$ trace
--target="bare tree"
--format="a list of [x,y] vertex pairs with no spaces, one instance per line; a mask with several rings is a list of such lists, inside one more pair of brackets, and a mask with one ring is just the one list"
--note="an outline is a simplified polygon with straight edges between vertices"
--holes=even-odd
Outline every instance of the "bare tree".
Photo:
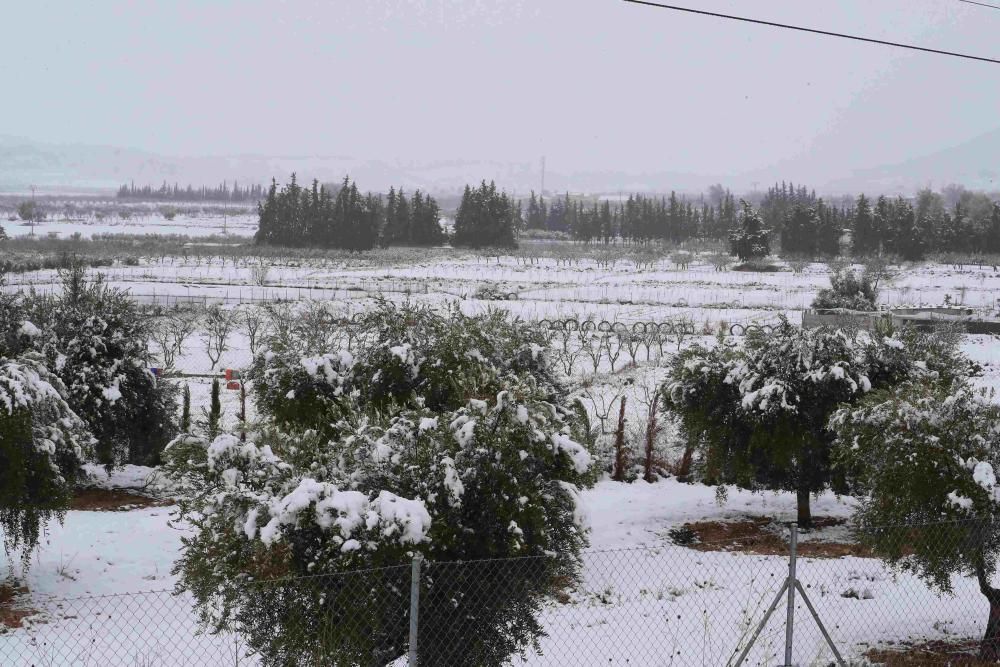
[[615,369],[615,365],[621,353],[623,346],[621,335],[616,332],[616,335],[606,335],[601,339],[604,346],[611,366],[611,372],[614,373]]
[[159,355],[165,369],[173,369],[177,356],[183,355],[185,342],[194,332],[197,326],[197,318],[186,312],[176,312],[168,315],[156,322],[153,328],[152,338],[159,349]]
[[261,338],[265,335],[265,331],[268,319],[258,306],[248,305],[240,309],[239,314],[239,321],[242,329],[247,335],[251,354],[256,355],[258,346]]
[[250,267],[250,273],[252,282],[256,285],[261,286],[265,286],[268,279],[270,267],[262,260]]
[[656,385],[651,391],[649,387],[642,386],[643,396],[641,400],[647,411],[647,418],[644,436],[643,479],[647,482],[654,482],[654,471],[656,464],[655,445],[662,428],[659,423],[660,386]]
[[622,396],[620,402],[620,406],[617,429],[615,433],[614,450],[614,457],[612,471],[612,480],[621,482],[625,481],[628,464],[628,452],[625,437],[625,426],[626,420],[625,416],[626,402],[627,397]]
[[598,339],[581,331],[580,335],[581,349],[590,359],[592,363],[594,376],[598,373],[600,364],[602,358],[604,349],[603,340]]
[[212,306],[207,312],[204,318],[203,325],[202,339],[205,344],[205,349],[211,363],[211,369],[214,370],[224,352],[228,349],[228,339],[234,325],[234,318],[231,313],[218,306]]
[[594,413],[600,422],[602,435],[607,434],[607,423],[614,405],[624,394],[624,388],[621,386],[617,386],[616,391],[612,397],[604,394],[594,394],[589,389],[584,392],[584,395],[590,403]]

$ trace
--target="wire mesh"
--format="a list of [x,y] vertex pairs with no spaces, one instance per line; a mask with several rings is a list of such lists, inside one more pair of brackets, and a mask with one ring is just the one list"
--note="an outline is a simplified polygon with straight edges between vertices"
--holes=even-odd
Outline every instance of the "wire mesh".
[[[191,593],[167,590],[67,599],[28,597],[0,610],[0,664],[43,666],[317,665],[400,666],[408,663],[412,604],[417,610],[415,653],[421,666],[504,665],[729,665],[752,642],[745,665],[782,665],[785,642],[785,595],[777,598],[777,611],[756,638],[755,630],[786,581],[790,556],[779,549],[752,553],[752,545],[725,540],[714,543],[682,540],[679,534],[655,547],[583,552],[578,563],[548,556],[423,564],[416,580],[417,600],[412,599],[412,565],[267,581],[234,581],[205,593],[199,607]],[[1000,617],[980,588],[974,571],[963,570],[962,563],[982,563],[987,583],[993,580],[995,526],[979,521],[845,529],[833,543],[820,533],[802,532],[796,573],[804,594],[795,596],[793,664],[830,665],[836,661],[808,607],[812,606],[848,665],[975,665],[982,649],[987,623]],[[929,584],[916,563],[944,563],[938,587]],[[1000,649],[1000,643],[987,643],[987,650]]]
[[[981,663],[978,658],[991,608],[969,564],[982,557],[987,581],[991,580],[997,529],[991,522],[975,521],[939,522],[893,526],[862,526],[852,529],[851,541],[859,545],[854,554],[838,558],[800,558],[798,564],[799,580],[838,648],[851,663],[901,665],[960,665],[996,663],[996,657]],[[799,659],[810,658],[819,665],[831,657],[802,599],[796,603],[796,646]],[[887,559],[896,559],[895,566]]]

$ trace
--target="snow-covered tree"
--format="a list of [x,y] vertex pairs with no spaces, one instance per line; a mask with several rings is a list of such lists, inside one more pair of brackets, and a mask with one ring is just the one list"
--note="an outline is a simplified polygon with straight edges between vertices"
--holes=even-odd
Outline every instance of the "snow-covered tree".
[[729,237],[731,254],[736,255],[740,260],[745,262],[763,258],[770,254],[770,231],[764,228],[764,224],[758,212],[754,210],[750,204],[743,201],[743,213],[739,228],[731,231]]
[[27,317],[40,331],[32,340],[32,348],[44,356],[46,365],[65,383],[66,401],[75,413],[84,420],[97,440],[96,453],[99,462],[109,465],[125,462],[149,465],[157,462],[160,451],[176,434],[176,389],[168,384],[159,382],[149,369],[154,363],[147,346],[150,339],[150,320],[142,316],[133,300],[124,293],[106,286],[100,276],[88,281],[81,264],[76,263],[63,272],[63,290],[57,295],[35,295],[23,301]]
[[[183,586],[193,592],[205,621],[217,627],[237,627],[268,664],[385,664],[402,655],[406,647],[407,567],[400,581],[360,582],[343,571],[399,566],[418,553],[436,562],[492,560],[489,568],[461,568],[438,577],[430,567],[422,592],[420,660],[423,665],[500,664],[543,634],[536,615],[556,580],[573,581],[585,536],[577,502],[578,488],[589,480],[590,453],[579,443],[576,417],[547,362],[543,335],[498,313],[475,317],[383,303],[353,325],[363,332],[352,347],[305,358],[289,350],[259,355],[251,374],[263,422],[243,441],[224,434],[211,443],[184,436],[167,449],[173,475],[193,491],[181,508],[196,529],[177,566]],[[330,574],[311,587],[246,586],[246,580]]]
[[831,286],[820,290],[812,303],[812,307],[818,309],[844,309],[869,312],[877,310],[878,290],[875,281],[866,273],[858,274],[851,270],[843,270],[832,274],[830,278]]
[[980,660],[1000,661],[1000,590],[994,582],[1000,550],[1000,490],[995,473],[1000,467],[1000,408],[985,394],[965,386],[950,387],[912,381],[889,391],[873,394],[857,405],[836,412],[830,423],[837,434],[837,453],[856,478],[856,484],[863,493],[855,517],[861,535],[873,548],[875,553],[896,567],[914,572],[932,586],[946,593],[952,590],[952,574],[973,575],[991,607],[980,649]]
[[[81,473],[81,466],[90,444],[90,437],[85,426],[63,399],[65,391],[58,378],[49,372],[40,358],[30,354],[17,359],[0,357],[0,524],[4,537],[4,547],[9,556],[14,549],[20,549],[25,565],[39,540],[40,532],[45,523],[53,517],[61,517],[71,497],[74,483]],[[19,328],[31,335],[36,329],[28,322],[21,322]]]
[[711,349],[696,344],[673,359],[664,392],[665,407],[678,417],[689,443],[702,451],[706,479],[756,489],[782,489],[797,492],[799,524],[811,525],[810,496],[832,485],[843,489],[842,481],[832,466],[831,449],[834,436],[827,421],[840,404],[855,402],[873,389],[893,386],[913,377],[931,377],[946,383],[968,371],[951,338],[908,329],[897,333],[887,330],[854,338],[839,330],[798,328],[783,318],[772,334],[751,333],[743,346],[720,343]]

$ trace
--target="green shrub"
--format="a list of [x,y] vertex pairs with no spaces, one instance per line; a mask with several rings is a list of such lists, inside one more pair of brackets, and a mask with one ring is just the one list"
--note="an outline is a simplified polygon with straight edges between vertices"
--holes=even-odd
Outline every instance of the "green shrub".
[[[454,310],[442,316],[424,308],[382,304],[354,324],[359,331],[352,351],[338,350],[308,358],[289,351],[259,355],[250,374],[263,422],[242,440],[223,434],[211,443],[187,435],[170,446],[167,455],[172,476],[191,490],[180,508],[195,529],[177,566],[182,586],[193,593],[203,619],[216,627],[237,627],[268,665],[389,663],[405,652],[407,587],[386,569],[380,582],[338,572],[405,565],[416,552],[446,568],[447,562],[518,558],[513,562],[425,578],[420,664],[425,665],[498,664],[537,641],[543,632],[536,616],[557,582],[573,582],[586,535],[578,517],[577,492],[589,480],[590,454],[572,437],[582,430],[562,388],[548,368],[543,335],[498,313],[469,318]],[[244,581],[326,574],[321,586],[248,587]]]
[[858,274],[850,270],[844,270],[834,273],[831,277],[831,288],[821,289],[812,303],[813,309],[844,309],[869,312],[877,310],[878,291],[875,284],[866,272]]
[[59,380],[49,372],[37,357],[29,355],[20,359],[0,358],[0,527],[3,531],[5,549],[9,556],[13,550],[20,549],[25,566],[38,542],[42,526],[52,518],[61,518],[71,498],[73,487],[81,472],[81,464],[90,444],[90,439],[85,426],[70,409],[60,395],[66,392]]

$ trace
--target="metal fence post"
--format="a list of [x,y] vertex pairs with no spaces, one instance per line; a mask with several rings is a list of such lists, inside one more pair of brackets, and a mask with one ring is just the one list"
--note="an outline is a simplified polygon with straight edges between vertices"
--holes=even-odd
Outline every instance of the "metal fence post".
[[785,643],[785,667],[792,667],[794,612],[796,581],[797,535],[797,523],[793,522],[789,524],[790,530],[790,546],[787,600],[786,632]]
[[408,662],[409,667],[416,667],[418,663],[418,640],[419,618],[419,600],[421,567],[423,559],[422,554],[418,554],[412,559],[411,574],[410,605],[409,626],[409,639]]

